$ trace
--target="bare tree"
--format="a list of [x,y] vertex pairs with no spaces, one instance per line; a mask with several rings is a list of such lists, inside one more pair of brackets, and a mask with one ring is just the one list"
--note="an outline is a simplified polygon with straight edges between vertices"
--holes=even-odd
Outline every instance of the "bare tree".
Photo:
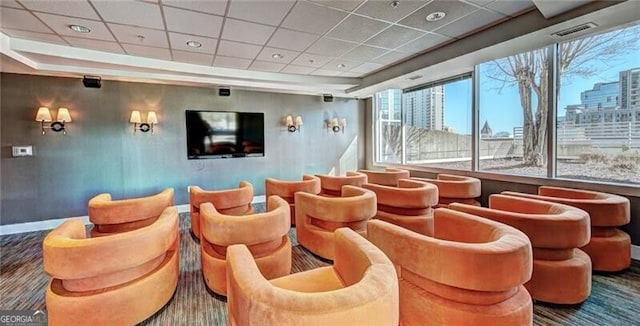
[[[547,129],[547,119],[549,110],[547,101],[549,88],[548,82],[550,53],[547,48],[536,50],[507,57],[502,59],[494,60],[486,72],[488,77],[500,82],[500,89],[506,86],[514,86],[518,89],[523,116],[523,141],[524,163],[529,165],[540,166],[544,164],[544,152]],[[637,44],[640,37],[640,29],[637,25],[613,32],[591,36],[570,42],[560,43],[559,47],[557,65],[558,71],[563,78],[575,76],[589,77],[597,74],[599,70],[594,66],[595,62],[605,63],[615,61],[620,55],[638,50]]]

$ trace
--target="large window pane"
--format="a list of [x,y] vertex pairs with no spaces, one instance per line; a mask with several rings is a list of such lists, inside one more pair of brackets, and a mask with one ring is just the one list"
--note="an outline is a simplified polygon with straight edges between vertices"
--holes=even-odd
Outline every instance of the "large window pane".
[[403,93],[403,108],[405,125],[406,153],[406,164],[466,170],[471,170],[471,79],[469,75],[458,80],[436,85],[422,89]]
[[480,125],[480,170],[493,172],[542,177],[547,175],[546,139],[547,135],[547,114],[548,70],[550,57],[548,47],[491,61],[479,65],[480,105],[479,111]]
[[636,25],[606,33],[589,36],[559,45],[558,61],[560,86],[557,122],[557,177],[608,182],[640,184],[640,54],[640,26]]
[[374,97],[375,126],[376,161],[382,163],[393,163],[397,164],[401,163],[402,146],[401,129],[402,131],[401,116],[401,98],[402,94],[401,90],[395,89],[391,89],[376,93]]

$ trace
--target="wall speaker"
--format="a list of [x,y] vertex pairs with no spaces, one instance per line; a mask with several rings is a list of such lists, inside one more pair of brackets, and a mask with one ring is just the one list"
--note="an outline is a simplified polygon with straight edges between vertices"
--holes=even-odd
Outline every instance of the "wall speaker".
[[333,102],[333,96],[330,94],[323,94],[323,101],[326,102]]
[[230,96],[230,88],[219,88],[219,96]]
[[83,78],[83,83],[85,87],[90,88],[101,88],[101,77],[97,76],[91,76],[85,75]]

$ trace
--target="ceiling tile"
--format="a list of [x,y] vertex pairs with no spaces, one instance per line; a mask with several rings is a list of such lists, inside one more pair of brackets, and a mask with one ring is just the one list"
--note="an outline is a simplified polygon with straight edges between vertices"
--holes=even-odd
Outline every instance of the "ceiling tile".
[[318,69],[311,73],[311,75],[328,76],[337,76],[341,74],[343,72],[338,71],[328,70]]
[[172,50],[173,58],[174,61],[207,66],[211,66],[213,61],[214,56],[209,54],[198,53],[183,51],[176,50]]
[[301,51],[309,47],[312,43],[316,41],[319,37],[318,35],[279,28],[278,28],[269,41],[267,45],[279,48]]
[[381,55],[387,52],[389,50],[368,46],[364,45],[360,45],[349,52],[343,55],[342,58],[350,60],[368,61]]
[[29,40],[38,41],[57,44],[68,45],[62,38],[57,35],[53,34],[40,33],[27,31],[7,29],[1,30],[8,35],[12,37],[21,38]]
[[168,31],[178,32],[187,34],[198,35],[214,38],[219,36],[223,18],[218,16],[194,12],[185,10],[166,7],[164,11]]
[[[133,44],[143,46],[159,47],[168,48],[169,46],[167,39],[166,33],[162,31],[144,28],[109,23],[107,24],[119,42]],[[143,40],[138,36],[144,36]]]
[[[434,1],[423,7],[399,22],[400,24],[428,31],[432,31],[463,16],[475,11],[477,7],[458,1],[444,0],[434,0]],[[430,22],[425,19],[430,14],[435,12],[443,12],[447,15],[438,21]]]
[[[257,60],[287,64],[289,63],[300,54],[299,52],[291,51],[280,49],[265,47],[256,58]],[[282,54],[283,58],[279,59],[273,58],[272,55],[276,53]]]
[[291,63],[300,66],[304,66],[309,67],[318,68],[323,66],[333,59],[332,57],[319,55],[315,54],[305,53],[300,54],[297,58]]
[[230,68],[241,69],[245,69],[251,64],[252,60],[246,59],[229,57],[221,56],[215,56],[214,66],[219,67]]
[[254,45],[235,42],[223,40],[220,40],[217,52],[217,55],[232,57],[236,57],[248,59],[254,59],[257,55],[261,49],[261,46]]
[[72,1],[60,1],[22,1],[23,5],[31,10],[44,12],[54,14],[84,18],[89,19],[100,20],[100,18],[95,11],[87,1],[80,1],[76,0]]
[[283,27],[301,31],[319,34],[323,34],[325,33],[347,16],[347,13],[305,2],[297,2],[293,9],[287,16],[281,25]]
[[309,48],[306,52],[323,55],[330,56],[340,56],[357,46],[357,44],[343,41],[326,38],[322,38]]
[[375,63],[367,62],[364,63],[350,70],[350,72],[363,73],[368,73],[381,68],[385,66],[384,65]]
[[254,61],[251,65],[249,69],[252,70],[264,71],[273,72],[279,72],[285,65],[285,64],[270,62],[258,61]]
[[[326,70],[333,70],[342,72],[347,71],[349,71],[354,68],[362,64],[364,62],[360,61],[355,61],[338,58],[332,60],[321,68],[321,69]],[[342,68],[341,65],[345,65]]]
[[131,44],[122,44],[123,47],[128,54],[131,55],[146,57],[157,59],[166,60],[171,60],[171,55],[169,50],[167,49],[150,47]]
[[226,8],[227,4],[227,0],[217,0],[213,1],[209,0],[202,0],[198,1],[190,0],[187,1],[183,0],[163,0],[162,3],[164,5],[176,7],[213,14],[220,15],[224,15]]
[[124,51],[118,43],[98,40],[81,38],[69,36],[65,36],[64,39],[68,42],[74,47],[85,48],[94,50],[111,52],[116,53],[124,54]]
[[[195,52],[211,54],[215,52],[217,43],[217,39],[209,38],[198,36],[184,34],[174,33],[169,33],[169,37],[172,50],[179,50],[191,52]],[[202,47],[198,48],[193,48],[186,45],[187,41],[196,41],[202,44]]]
[[338,1],[324,0],[310,0],[316,3],[335,8],[350,11],[354,10],[359,4],[363,2],[363,0],[342,0]]
[[360,43],[364,41],[389,26],[389,24],[371,19],[353,15],[351,15],[343,21],[326,36],[334,38],[356,42]]
[[386,65],[388,65],[403,59],[404,59],[411,55],[404,53],[396,51],[390,51],[385,54],[373,60],[372,61],[372,62],[381,64]]
[[424,51],[442,43],[449,41],[451,38],[439,35],[433,34],[426,34],[426,35],[406,45],[399,48],[398,50],[409,53],[416,53]]
[[25,10],[21,10],[10,8],[2,8],[0,11],[0,27],[12,29],[46,33],[51,33],[52,31],[29,12]]
[[234,18],[276,26],[278,26],[295,3],[293,0],[283,1],[280,0],[276,1],[248,1],[244,0],[242,1],[232,1],[229,8],[228,16]]
[[144,27],[160,29],[164,29],[164,26],[159,5],[145,2],[123,1],[92,1],[93,4],[105,22],[113,22]]
[[17,1],[11,0],[4,0],[0,1],[0,6],[4,7],[8,7],[20,9],[24,9],[23,8]]
[[279,72],[284,73],[303,74],[308,74],[315,70],[317,68],[299,66],[293,65],[288,65]]
[[499,0],[486,5],[486,7],[497,11],[506,15],[512,15],[529,8],[533,7],[535,5],[529,0]]
[[264,45],[271,36],[275,30],[275,27],[267,26],[259,24],[241,21],[227,18],[224,23],[224,26],[221,38],[223,39],[248,43]]
[[[39,18],[57,33],[61,35],[65,35],[86,38],[96,39],[110,41],[115,41],[111,33],[107,28],[104,23],[96,21],[79,18],[73,18],[41,13],[35,13]],[[80,25],[88,28],[92,31],[89,33],[79,33],[72,30],[68,26],[70,25]]]
[[374,45],[391,49],[398,47],[425,34],[426,33],[404,27],[394,25],[387,29],[376,35],[366,42],[366,44]]
[[452,37],[457,37],[480,28],[505,17],[503,15],[486,10],[480,9],[475,12],[460,19],[444,26],[436,30],[437,33]]
[[376,18],[391,22],[395,22],[403,18],[420,7],[429,2],[430,1],[399,1],[396,8],[391,8],[391,1],[368,1],[355,11],[357,13]]

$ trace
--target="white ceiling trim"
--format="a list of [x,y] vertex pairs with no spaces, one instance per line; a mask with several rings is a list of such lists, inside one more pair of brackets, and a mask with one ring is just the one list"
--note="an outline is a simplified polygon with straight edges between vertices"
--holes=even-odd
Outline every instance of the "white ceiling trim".
[[[11,37],[1,33],[2,45],[0,52],[36,70],[45,70],[78,74],[100,74],[99,70],[114,77],[119,75],[133,78],[166,80],[176,81],[181,80],[199,83],[207,82],[220,85],[272,89],[307,91],[311,94],[320,94],[324,92],[331,92],[338,95],[344,95],[346,89],[359,85],[361,78],[318,76],[251,71],[217,67],[210,67],[192,64],[126,55],[60,45]],[[88,66],[67,66],[34,61],[22,52],[89,62]],[[118,65],[123,69],[97,69],[90,66],[90,62]],[[134,67],[166,71],[166,74],[152,74],[135,71]],[[203,77],[192,76],[198,75]]]

